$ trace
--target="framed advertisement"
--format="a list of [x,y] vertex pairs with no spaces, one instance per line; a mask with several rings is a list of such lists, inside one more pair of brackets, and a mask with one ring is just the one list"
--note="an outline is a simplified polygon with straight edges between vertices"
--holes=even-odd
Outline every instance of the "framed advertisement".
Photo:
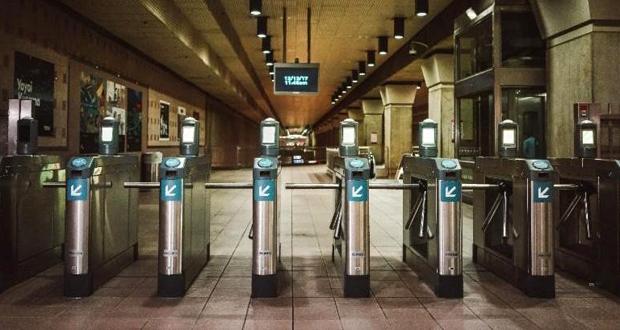
[[170,141],[170,129],[169,125],[170,113],[170,103],[160,100],[160,128],[159,141]]
[[16,51],[14,61],[14,83],[13,94],[15,98],[32,100],[33,106],[33,116],[38,122],[38,134],[41,136],[54,136],[54,109],[55,105],[54,94],[55,70],[54,64],[32,56]]
[[142,118],[142,92],[129,88],[127,90],[127,102],[126,125],[127,151],[141,151]]

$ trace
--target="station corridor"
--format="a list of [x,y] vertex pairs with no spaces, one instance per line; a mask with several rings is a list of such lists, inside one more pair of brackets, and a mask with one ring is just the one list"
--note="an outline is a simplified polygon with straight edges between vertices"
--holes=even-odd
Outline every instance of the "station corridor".
[[[620,324],[620,300],[610,294],[557,273],[557,296],[554,300],[530,298],[497,277],[471,264],[471,207],[464,206],[465,295],[463,299],[437,299],[432,291],[402,260],[402,191],[372,191],[371,196],[371,298],[343,298],[340,276],[331,260],[332,231],[327,227],[333,211],[333,192],[326,190],[284,192],[282,197],[280,230],[282,249],[281,293],[278,298],[250,299],[252,245],[248,237],[251,217],[251,190],[222,190],[212,192],[211,259],[183,298],[161,298],[156,296],[158,207],[156,193],[142,192],[140,205],[139,260],[128,267],[89,297],[78,299],[65,298],[62,294],[62,265],[57,266],[0,294],[0,329],[341,329],[535,329],[617,329]],[[324,166],[283,167],[281,182],[329,182]],[[245,181],[251,179],[251,170],[213,171],[212,182]]]

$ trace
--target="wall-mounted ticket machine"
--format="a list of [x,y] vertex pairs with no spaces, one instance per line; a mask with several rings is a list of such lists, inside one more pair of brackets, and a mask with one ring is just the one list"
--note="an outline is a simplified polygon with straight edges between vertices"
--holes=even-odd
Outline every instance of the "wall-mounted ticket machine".
[[575,125],[575,157],[550,159],[559,176],[559,180],[562,185],[575,188],[559,190],[554,212],[555,233],[557,238],[555,242],[556,264],[558,268],[584,279],[595,285],[620,295],[620,242],[618,232],[620,225],[620,161],[611,159],[596,159],[597,151],[597,125],[588,119],[583,119]]
[[138,192],[124,189],[122,184],[127,181],[136,181],[140,177],[139,160],[138,156],[127,154],[117,154],[119,149],[119,123],[112,117],[105,117],[101,124],[99,134],[99,155],[83,155],[72,157],[67,164],[66,197],[65,260],[64,296],[75,297],[87,296],[138,258],[138,241],[137,237],[138,217]]
[[420,157],[409,155],[403,156],[403,184],[418,184],[418,189],[406,189],[403,193],[403,259],[419,273],[423,279],[429,282],[438,297],[458,298],[463,296],[462,258],[461,188],[461,170],[458,160],[454,159],[437,158],[437,123],[427,118],[419,124],[419,149]]
[[65,178],[64,161],[57,155],[37,155],[38,123],[28,115],[14,121],[9,120],[10,132],[16,129],[14,155],[7,155],[0,157],[0,252],[0,292],[13,285],[36,274],[61,261],[61,251],[64,238],[65,199],[61,189],[44,189],[51,182],[64,182]]
[[276,297],[278,293],[278,275],[277,271],[280,252],[279,231],[279,214],[280,186],[278,178],[280,170],[278,158],[279,150],[279,122],[271,118],[262,121],[260,127],[261,149],[261,155],[254,159],[253,174],[253,215],[252,232],[253,248],[252,271],[252,297]]
[[516,159],[518,130],[517,124],[506,119],[498,127],[499,144],[498,157],[476,157],[474,180],[474,196],[474,231],[473,260],[524,291],[527,295],[535,297],[555,297],[554,261],[553,244],[554,240],[553,217],[554,184],[556,180],[556,174],[553,167],[548,160],[524,159]]

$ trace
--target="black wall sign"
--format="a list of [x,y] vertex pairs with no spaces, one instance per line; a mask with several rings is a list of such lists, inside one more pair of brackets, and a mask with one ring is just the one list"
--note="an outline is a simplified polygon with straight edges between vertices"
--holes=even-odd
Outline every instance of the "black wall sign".
[[32,100],[33,106],[33,117],[38,120],[39,130],[39,135],[46,136],[54,136],[54,118],[53,114],[54,106],[54,85],[55,75],[54,64],[19,52],[15,52],[14,83],[14,97],[21,99],[28,99]]
[[275,75],[274,90],[274,94],[316,94],[319,90],[318,86],[319,74],[319,64],[278,63],[275,63],[274,70]]

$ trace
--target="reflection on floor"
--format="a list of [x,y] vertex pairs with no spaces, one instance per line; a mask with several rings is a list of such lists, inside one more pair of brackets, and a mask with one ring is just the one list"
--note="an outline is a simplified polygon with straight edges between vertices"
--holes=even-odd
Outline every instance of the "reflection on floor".
[[[89,298],[77,300],[62,298],[62,267],[55,267],[0,295],[0,329],[67,328],[103,328],[242,329],[341,329],[510,328],[597,328],[620,328],[620,299],[561,275],[557,277],[557,298],[553,300],[531,299],[501,280],[471,264],[471,207],[465,207],[465,241],[466,255],[465,298],[454,300],[438,299],[410,268],[401,262],[402,246],[401,191],[373,191],[371,195],[371,261],[372,299],[343,299],[339,276],[331,261],[331,232],[328,227],[333,206],[331,191],[285,192],[282,207],[281,239],[283,246],[282,296],[274,299],[250,299],[251,243],[247,236],[251,218],[251,191],[220,191],[212,196],[212,259],[183,299],[156,298],[157,195],[145,193],[141,200],[140,244],[141,258]],[[321,166],[285,168],[281,174],[285,182],[315,182],[326,179]],[[243,181],[251,179],[251,170],[214,172],[213,181]]]

